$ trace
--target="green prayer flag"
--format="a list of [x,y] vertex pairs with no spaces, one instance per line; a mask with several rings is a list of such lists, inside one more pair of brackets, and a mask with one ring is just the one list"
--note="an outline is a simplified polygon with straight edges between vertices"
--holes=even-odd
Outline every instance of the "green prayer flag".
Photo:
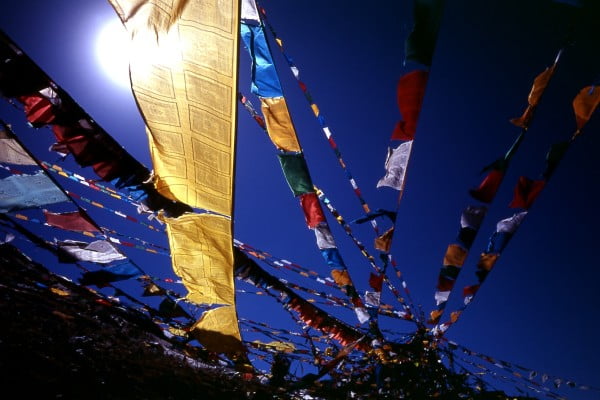
[[414,8],[414,22],[413,29],[406,41],[406,60],[418,62],[427,66],[431,66],[433,56],[443,12],[444,0],[414,0],[413,6]]
[[314,192],[313,185],[309,174],[307,165],[303,155],[301,154],[278,154],[279,161],[287,182],[295,197],[307,193]]
[[562,142],[556,143],[551,146],[546,156],[546,168],[543,175],[547,180],[554,172],[554,171],[564,156],[566,152],[569,147],[570,143],[569,141]]

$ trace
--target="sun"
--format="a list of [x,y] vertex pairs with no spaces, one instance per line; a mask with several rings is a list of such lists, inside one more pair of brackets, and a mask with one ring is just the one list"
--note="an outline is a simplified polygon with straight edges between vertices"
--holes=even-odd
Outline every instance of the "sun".
[[129,71],[129,48],[130,40],[126,29],[118,19],[111,19],[102,27],[97,36],[95,50],[96,57],[101,68],[104,74],[117,85],[124,88],[130,88]]

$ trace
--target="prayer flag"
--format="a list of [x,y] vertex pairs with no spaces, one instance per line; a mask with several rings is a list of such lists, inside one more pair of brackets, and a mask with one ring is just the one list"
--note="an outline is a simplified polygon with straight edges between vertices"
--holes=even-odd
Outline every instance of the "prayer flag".
[[528,98],[528,106],[521,117],[511,119],[510,122],[519,127],[524,128],[528,127],[534,111],[538,104],[544,91],[546,88],[556,68],[556,63],[547,68],[535,78],[530,92]]
[[378,237],[374,239],[374,246],[376,249],[381,251],[385,253],[389,253],[391,248],[394,231],[394,227],[389,228],[385,233]]
[[329,227],[327,223],[320,223],[314,228],[316,239],[317,245],[320,250],[331,248],[335,248],[336,246],[334,239]]
[[464,209],[461,215],[461,228],[471,228],[476,231],[478,230],[485,216],[487,211],[487,207],[483,206],[474,206],[470,205]]
[[418,62],[427,66],[431,66],[433,56],[443,12],[444,0],[414,0],[413,5],[414,22],[413,28],[406,41],[406,60]]
[[393,222],[395,222],[397,216],[397,212],[383,209],[376,209],[378,210],[368,212],[365,216],[356,219],[350,222],[352,223],[361,224],[365,222],[371,221],[378,217],[385,216],[389,218]]
[[0,138],[0,162],[17,165],[37,165],[36,161],[35,161],[15,139],[11,138]]
[[369,280],[369,284],[375,291],[380,292],[382,291],[382,287],[384,279],[384,275],[382,274],[377,275],[371,272],[370,275]]
[[328,265],[333,269],[344,270],[345,266],[338,249],[336,248],[326,248],[321,250],[321,252]]
[[341,287],[352,285],[352,282],[350,278],[349,274],[347,270],[334,269],[331,271],[331,275],[337,285]]
[[384,186],[390,187],[399,190],[403,189],[406,170],[410,156],[412,147],[412,141],[408,141],[401,144],[395,149],[388,148],[388,153],[385,164],[386,175],[377,182],[377,188]]
[[595,86],[589,86],[582,89],[574,99],[572,104],[576,117],[577,130],[580,131],[588,121],[593,113],[600,103],[600,89]]
[[244,353],[245,351],[241,341],[241,336],[239,331],[236,311],[234,306],[228,305],[205,311],[200,318],[193,326],[189,334],[196,338],[207,349],[214,352],[220,352],[228,354]]
[[255,0],[242,0],[241,5],[241,20],[245,23],[260,24],[260,18],[259,14]]
[[482,270],[491,271],[500,256],[500,254],[496,253],[482,253],[479,260],[477,264],[477,268]]
[[287,182],[295,197],[307,193],[314,192],[313,185],[309,174],[307,165],[303,155],[301,154],[278,154],[279,161]]
[[159,305],[158,310],[159,315],[164,318],[168,319],[180,317],[191,318],[189,314],[176,302],[169,297],[165,297]]
[[283,93],[269,47],[265,37],[264,30],[261,25],[250,25],[242,22],[241,27],[241,37],[251,57],[252,63],[251,70],[252,74],[251,92],[260,97],[265,97],[269,98],[278,97],[282,97]]
[[325,217],[317,196],[316,193],[307,193],[300,196],[300,200],[301,206],[304,212],[306,222],[309,228],[315,228],[321,223],[326,221]]
[[499,187],[502,182],[504,175],[504,171],[496,169],[494,169],[488,173],[481,183],[478,188],[469,190],[469,192],[473,198],[474,198],[485,203],[490,203],[494,198]]
[[54,112],[52,103],[47,99],[38,93],[24,96],[20,96],[19,99],[23,104],[27,120],[35,127],[39,127],[53,122],[56,117]]
[[261,108],[264,116],[268,134],[271,140],[276,147],[281,150],[291,152],[300,152],[301,149],[293,123],[290,116],[286,101],[284,97],[276,98],[260,98]]
[[570,145],[570,141],[566,141],[553,144],[548,152],[546,156],[546,168],[543,175],[546,180],[550,178],[554,172],[560,162],[564,156]]
[[142,295],[143,297],[154,296],[162,296],[166,295],[166,290],[160,287],[154,283],[152,282],[148,282],[144,287],[144,291]]
[[418,119],[425,94],[428,76],[428,72],[424,70],[416,70],[403,75],[400,79],[397,86],[397,100],[400,113],[403,119],[398,122],[392,134],[391,140],[413,140],[416,132]]
[[130,262],[125,262],[119,264],[108,266],[100,270],[94,271],[90,271],[83,273],[81,278],[79,279],[79,283],[86,286],[95,285],[99,287],[103,287],[112,282],[126,280],[142,275],[142,271],[135,265]]
[[470,249],[475,239],[477,234],[477,230],[467,227],[460,229],[457,238],[457,242],[458,242],[466,249]]
[[0,213],[4,213],[22,209],[35,208],[50,204],[69,201],[69,198],[48,178],[44,172],[40,171],[33,175],[12,175],[6,178],[0,180]]
[[365,294],[365,302],[368,306],[375,307],[379,307],[380,305],[381,295],[381,291],[374,292],[370,291],[366,291]]
[[523,220],[527,216],[527,211],[523,211],[503,220],[499,221],[496,228],[497,232],[504,232],[514,234]]
[[520,176],[516,186],[515,185],[513,199],[509,205],[512,208],[518,208],[529,209],[545,186],[546,182],[545,180],[532,180],[524,176]]
[[232,215],[235,148],[236,136],[238,48],[239,32],[239,2],[231,0],[178,0],[166,3],[147,0],[109,0],[131,35],[130,72],[133,92],[146,124],[155,175],[155,187],[164,196],[192,206],[226,215]]
[[447,249],[446,253],[443,260],[443,266],[453,266],[460,267],[463,265],[467,255],[467,251],[459,245],[454,244],[450,244]]
[[69,240],[68,240],[58,242],[58,247],[76,260],[83,261],[105,264],[107,264],[114,261],[127,259],[127,257],[118,251],[110,242],[103,240],[95,241],[91,243]]
[[43,210],[46,221],[48,225],[62,229],[81,232],[103,232],[88,215],[81,208],[78,211],[62,213],[54,213],[47,210]]
[[438,306],[443,303],[447,302],[451,291],[436,291],[434,298],[436,302],[437,307]]

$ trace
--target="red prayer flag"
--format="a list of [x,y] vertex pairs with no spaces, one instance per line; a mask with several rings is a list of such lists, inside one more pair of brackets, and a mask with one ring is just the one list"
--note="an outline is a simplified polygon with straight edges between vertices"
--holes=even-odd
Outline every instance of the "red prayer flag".
[[504,172],[499,170],[491,170],[481,183],[477,189],[470,190],[471,196],[476,199],[485,203],[489,203],[493,200],[500,185],[504,176]]
[[369,284],[375,291],[380,292],[382,291],[382,287],[384,278],[384,274],[377,275],[373,273],[370,273],[369,282]]
[[391,140],[413,140],[416,132],[417,123],[425,93],[428,76],[428,72],[424,70],[416,70],[403,75],[400,79],[397,86],[397,98],[399,110],[403,120],[398,122],[392,134]]
[[43,211],[46,219],[46,223],[51,226],[66,230],[81,232],[102,232],[101,230],[82,209],[74,212],[60,213],[53,213],[46,210]]
[[53,122],[55,118],[53,107],[50,101],[44,97],[38,94],[32,94],[34,95],[20,96],[19,99],[23,104],[27,120],[34,126],[42,126]]
[[524,176],[520,176],[518,182],[514,189],[514,195],[513,199],[509,205],[510,208],[518,208],[529,209],[545,186],[546,182],[545,180],[532,180]]
[[463,289],[463,297],[473,296],[477,292],[481,285],[477,284],[476,285],[466,286]]
[[326,220],[324,215],[316,193],[307,193],[300,196],[300,202],[304,212],[306,222],[309,228],[314,228],[321,222],[325,222]]

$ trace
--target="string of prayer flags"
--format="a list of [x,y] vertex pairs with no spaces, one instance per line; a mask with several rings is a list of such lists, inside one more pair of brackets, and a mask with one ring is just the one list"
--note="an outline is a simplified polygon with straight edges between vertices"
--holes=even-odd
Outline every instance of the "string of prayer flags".
[[[155,254],[170,256],[169,249],[159,245],[153,244],[139,238],[134,237],[122,234],[112,229],[104,227],[101,227],[103,233],[94,234],[93,232],[85,231],[81,232],[83,235],[101,240],[107,240],[115,244],[130,248],[133,248]],[[21,220],[50,226],[48,223],[37,218],[18,213],[15,213],[14,217]],[[111,236],[107,234],[111,234],[127,238],[137,242],[142,243],[141,245]],[[71,260],[66,262],[73,262]],[[58,228],[60,227],[54,226],[54,227]]]
[[377,182],[377,188],[384,186],[390,187],[399,191],[403,190],[406,171],[412,148],[412,140],[403,143],[394,149],[389,148],[385,164],[386,175]]
[[[80,166],[91,166],[95,173],[103,180],[110,181],[117,179],[121,182],[128,182],[136,191],[150,176],[150,171],[130,155],[87,114],[64,90],[57,85],[6,35],[0,33],[0,92],[9,100],[15,100],[22,104],[27,118],[33,127],[50,125],[60,147],[71,154]],[[160,195],[152,185],[144,185],[143,190],[148,194],[144,201],[154,212],[163,209],[167,215],[174,216],[192,210],[189,206],[169,200]]]
[[450,294],[454,287],[466,258],[487,211],[486,206],[467,206],[461,214],[459,231],[456,238],[456,243],[450,244],[447,248],[438,277],[434,299],[436,303],[436,309],[430,312],[429,324],[437,324],[442,316],[448,301]]
[[94,285],[98,287],[106,287],[109,283],[118,281],[127,280],[142,275],[143,273],[138,266],[129,261],[108,266],[96,271],[90,271],[83,273],[79,281],[80,284],[85,286]]
[[[457,321],[462,313],[471,302],[498,260],[501,254],[512,238],[527,215],[527,211],[523,211],[512,216],[501,220],[496,225],[496,229],[489,239],[487,247],[485,251],[481,253],[477,266],[476,276],[477,278],[477,283],[463,287],[463,305],[457,310],[452,312],[449,321],[436,325],[433,330],[436,334],[443,333],[453,324]],[[431,321],[437,324],[442,313],[440,313],[435,321]]]
[[90,243],[71,240],[64,240],[57,243],[58,248],[65,254],[67,254],[73,260],[90,262],[103,264],[107,264],[114,261],[125,260],[127,257],[117,250],[109,241],[103,240],[98,240]]
[[81,209],[73,212],[59,213],[54,213],[47,210],[43,210],[46,220],[46,224],[55,227],[66,230],[82,232],[102,232],[101,228],[97,226],[95,222]]
[[[279,88],[279,81],[270,50],[264,34],[264,27],[261,21],[255,19],[258,9],[254,1],[244,2],[242,11],[248,14],[241,18],[242,30],[245,34],[246,47],[252,60],[252,92],[259,95],[268,135],[279,151],[277,155],[286,180],[295,197],[302,196],[300,202],[309,228],[314,229],[321,225],[329,227],[319,204],[311,194],[315,193],[304,155],[301,149],[283,93],[273,92],[274,85]],[[349,275],[347,268],[341,257],[337,248],[333,242],[333,237],[329,231],[328,242],[320,241],[327,247],[319,249],[326,262],[332,269],[331,273],[333,278],[344,276],[346,279],[336,281],[355,306],[355,312],[360,323],[366,322],[369,317]],[[314,106],[313,111],[318,116],[318,107]],[[317,236],[317,245],[319,240]]]
[[39,171],[32,175],[25,174],[21,175],[12,175],[6,178],[0,180],[0,213],[38,207],[63,202],[68,202],[69,198],[42,171]]
[[[336,220],[344,229],[346,233],[361,252],[362,255],[366,257],[372,267],[377,273],[380,278],[385,281],[390,289],[405,311],[402,317],[408,320],[413,320],[414,313],[410,309],[415,309],[406,283],[400,270],[398,269],[396,261],[388,255],[385,259],[386,263],[388,260],[394,268],[409,301],[409,305],[385,274],[385,271],[376,264],[375,259],[367,250],[365,247],[354,235],[351,227],[337,210],[321,189],[317,188],[317,194],[321,200]],[[382,246],[386,245],[391,239],[391,232],[386,235],[385,232],[380,242]],[[317,237],[317,241],[323,240],[324,232],[329,232],[327,227],[327,231],[322,231],[316,230]],[[390,213],[385,210],[382,214]],[[392,215],[395,217],[395,213]]]
[[[348,180],[365,213],[370,212],[370,208],[367,202],[362,195],[362,193],[347,164],[344,160],[341,152],[334,138],[333,132],[327,123],[323,114],[320,110],[318,106],[314,101],[312,95],[308,89],[307,85],[300,79],[300,72],[293,60],[287,53],[284,48],[282,39],[279,38],[273,27],[268,20],[265,9],[261,7],[260,10],[262,17],[262,22],[267,25],[277,45],[284,56],[292,73],[305,97],[326,138]],[[378,234],[377,222],[373,219],[371,223],[376,233]]]
[[406,48],[405,53],[406,61],[413,61],[427,66],[431,66],[435,47],[439,30],[441,23],[444,5],[444,0],[413,0],[413,11],[414,19],[413,28],[406,41]]
[[[263,270],[259,265],[240,250],[235,252],[235,273],[236,277],[258,287],[273,289],[282,293],[278,297],[287,309],[293,310],[297,312],[301,321],[305,324],[326,334],[343,345],[346,345],[359,339],[363,334],[359,331],[325,312],[308,301],[300,297],[285,284],[281,282],[275,277]],[[366,340],[358,347],[363,351],[368,351],[370,348],[370,340]]]
[[392,133],[391,139],[406,141],[413,140],[416,132],[417,124],[421,108],[425,93],[428,77],[428,71],[422,70],[415,70],[401,76],[397,86],[397,100],[400,113],[403,119],[397,123]]

